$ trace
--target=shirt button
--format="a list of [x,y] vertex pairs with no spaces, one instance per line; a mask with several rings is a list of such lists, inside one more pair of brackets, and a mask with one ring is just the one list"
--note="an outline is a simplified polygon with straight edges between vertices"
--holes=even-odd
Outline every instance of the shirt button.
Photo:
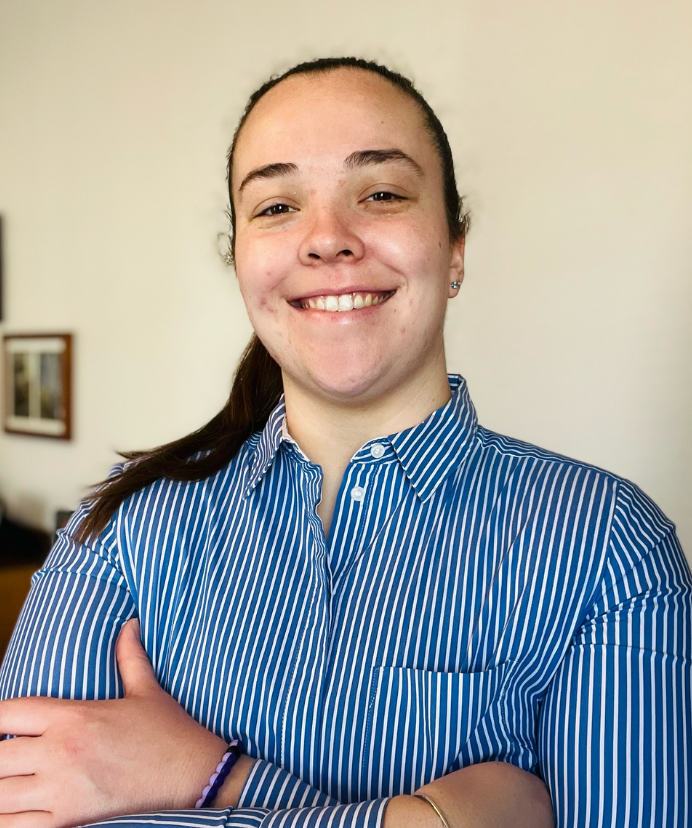
[[370,448],[370,452],[372,457],[376,459],[380,458],[384,455],[385,451],[385,447],[380,443],[374,443]]
[[358,502],[363,501],[365,494],[365,489],[361,487],[357,486],[351,489],[350,494],[353,500],[358,501]]

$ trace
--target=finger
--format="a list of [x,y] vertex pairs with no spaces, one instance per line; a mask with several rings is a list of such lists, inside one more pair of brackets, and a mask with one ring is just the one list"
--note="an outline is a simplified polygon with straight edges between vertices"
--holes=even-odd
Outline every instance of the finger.
[[35,736],[42,735],[59,713],[64,712],[65,708],[77,703],[71,700],[57,699],[38,697],[8,699],[0,702],[0,733],[7,735]]
[[0,742],[0,778],[28,775],[37,772],[37,740],[33,737],[19,737]]
[[32,811],[14,814],[0,814],[0,828],[52,828],[56,825],[53,816],[50,812],[40,811]]
[[13,814],[31,810],[38,805],[45,805],[45,802],[39,802],[41,792],[37,777],[33,775],[11,777],[4,779],[0,779],[0,813]]
[[131,619],[122,627],[116,646],[116,656],[124,690],[126,696],[137,695],[147,695],[160,689],[148,657],[140,641],[140,628],[138,619]]

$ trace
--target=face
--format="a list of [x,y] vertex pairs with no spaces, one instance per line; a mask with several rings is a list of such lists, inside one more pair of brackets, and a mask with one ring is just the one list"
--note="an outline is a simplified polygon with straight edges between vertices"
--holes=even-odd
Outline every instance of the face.
[[443,324],[447,299],[456,292],[449,285],[463,277],[463,242],[450,242],[445,212],[440,162],[416,104],[386,80],[363,70],[341,69],[322,74],[293,76],[267,92],[252,112],[238,137],[233,164],[233,195],[236,214],[235,270],[254,330],[283,371],[284,385],[343,404],[361,404],[421,381],[431,372],[444,372]]

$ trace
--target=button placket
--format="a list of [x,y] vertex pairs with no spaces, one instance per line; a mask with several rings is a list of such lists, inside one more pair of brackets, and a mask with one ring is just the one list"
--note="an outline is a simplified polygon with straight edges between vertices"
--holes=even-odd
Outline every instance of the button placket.
[[328,564],[334,583],[350,559],[360,547],[362,531],[367,517],[366,504],[369,498],[370,473],[368,469],[369,464],[360,462],[352,462],[347,468],[335,512],[335,516],[329,541]]
[[365,497],[365,489],[360,486],[354,486],[350,491],[350,495],[352,499],[357,502],[362,502]]

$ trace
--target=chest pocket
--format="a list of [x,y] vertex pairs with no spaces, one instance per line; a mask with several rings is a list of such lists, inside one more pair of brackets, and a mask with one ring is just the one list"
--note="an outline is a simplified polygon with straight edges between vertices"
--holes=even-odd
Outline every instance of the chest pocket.
[[442,776],[457,756],[493,702],[499,700],[508,662],[493,669],[474,673],[445,673],[394,667],[375,667],[371,678],[364,745],[362,777],[367,787],[367,799],[412,792],[422,785]]

